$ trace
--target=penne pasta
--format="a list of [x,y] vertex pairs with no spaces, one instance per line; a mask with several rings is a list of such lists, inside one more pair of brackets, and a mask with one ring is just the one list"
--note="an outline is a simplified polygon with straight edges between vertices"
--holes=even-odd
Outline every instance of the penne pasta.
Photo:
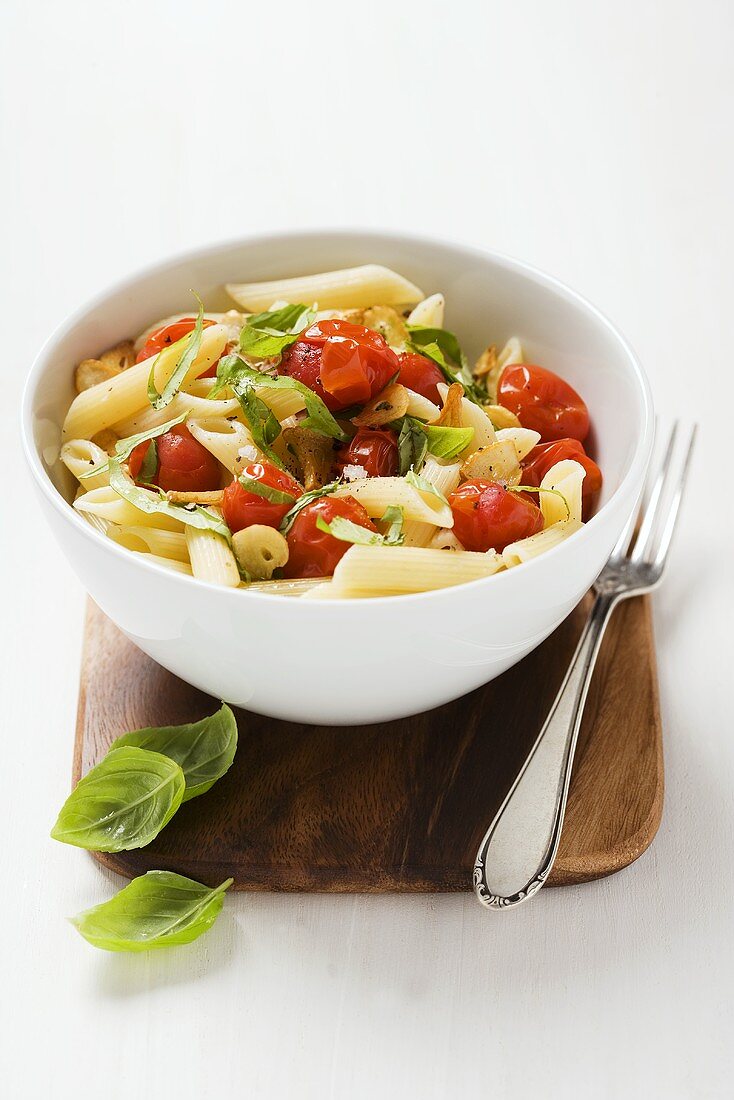
[[407,388],[408,400],[407,415],[429,422],[434,420],[440,415],[440,409],[426,397]]
[[[245,319],[245,315],[235,310],[230,310],[224,313],[220,312],[205,312],[203,316],[205,320],[209,320],[222,325],[228,329],[229,341],[236,342]],[[143,331],[134,343],[134,348],[137,354],[142,350],[150,336],[155,332],[167,326],[185,320],[192,319],[191,311],[172,315],[166,318],[160,319]]]
[[237,476],[247,463],[259,460],[261,456],[255,445],[250,431],[239,421],[220,418],[204,418],[192,417],[187,422],[187,426],[194,438],[210,451],[229,472]]
[[408,325],[418,325],[426,327],[439,328],[443,327],[445,302],[444,295],[437,293],[426,298],[415,306],[408,318]]
[[445,501],[432,493],[418,489],[399,477],[370,477],[353,481],[336,491],[335,497],[352,497],[358,501],[372,518],[380,518],[389,506],[398,506],[402,508],[406,520],[418,520],[434,526],[450,527],[454,524],[451,510]]
[[522,461],[540,441],[541,437],[539,432],[530,429],[513,427],[513,428],[500,429],[496,431],[496,438],[498,442],[510,441],[514,444],[517,454],[518,461]]
[[107,535],[114,541],[136,552],[150,553],[158,557],[189,563],[189,554],[184,533],[165,530],[158,528],[141,525],[131,526],[109,525]]
[[211,418],[216,417],[225,418],[239,415],[241,410],[236,397],[223,400],[214,400],[194,394],[189,386],[186,392],[180,391],[164,409],[157,410],[148,405],[130,416],[116,423],[113,427],[122,439],[154,428],[184,413],[201,418]]
[[408,305],[417,303],[424,298],[423,292],[402,276],[383,266],[371,264],[353,268],[287,279],[250,283],[231,283],[226,286],[227,291],[234,300],[247,311],[256,312],[270,310],[274,302],[298,304],[316,303],[319,309],[347,309],[383,305]]
[[310,578],[288,579],[254,582],[242,585],[249,591],[256,591],[265,594],[296,597],[305,597],[315,589],[326,587],[325,579],[320,577]]
[[222,536],[210,530],[202,530],[186,526],[185,535],[193,576],[199,579],[213,584],[230,587],[237,587],[240,582],[239,571],[232,551]]
[[137,526],[156,527],[170,531],[183,531],[184,525],[174,518],[160,513],[145,513],[118,495],[110,486],[95,489],[75,499],[73,507],[80,513],[96,516],[103,520],[125,526]]
[[580,529],[582,525],[579,521],[566,519],[556,522],[536,534],[515,542],[507,546],[502,553],[502,558],[507,568],[513,568],[549,550]]
[[109,470],[87,477],[82,482],[82,475],[86,475],[97,466],[106,464],[108,460],[108,454],[92,441],[83,439],[76,439],[62,445],[60,457],[62,462],[81,483],[83,490],[87,491],[109,485]]
[[451,586],[491,576],[505,566],[501,557],[493,552],[483,553],[455,553],[434,549],[359,545],[351,547],[337,565],[334,573],[333,586],[339,595],[357,598],[418,593]]
[[[543,513],[545,528],[549,527],[556,523],[566,520],[581,522],[582,516],[582,484],[586,474],[584,467],[574,460],[567,459],[553,465],[541,481],[540,506]],[[543,492],[544,488],[555,492]]]
[[[451,464],[442,462],[430,454],[426,457],[420,476],[434,486],[444,497],[448,497],[459,484],[461,467],[460,463]],[[412,519],[406,521],[403,528],[404,546],[428,546],[436,533],[436,528],[434,524]]]
[[[148,380],[154,360],[144,360],[109,379],[78,394],[70,406],[63,428],[64,439],[91,438],[98,432],[130,416],[147,405]],[[197,377],[211,367],[223,352],[227,339],[226,330],[219,324],[203,330],[199,353],[190,368],[185,380]],[[180,347],[173,345],[159,353],[155,376],[157,386],[160,391],[171,376],[181,355]],[[163,411],[170,417],[170,406]]]

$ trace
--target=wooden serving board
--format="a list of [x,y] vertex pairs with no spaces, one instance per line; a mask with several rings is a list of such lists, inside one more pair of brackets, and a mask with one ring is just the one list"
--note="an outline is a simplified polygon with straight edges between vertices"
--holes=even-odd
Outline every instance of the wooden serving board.
[[[585,615],[585,603],[539,648],[497,680],[458,701],[419,716],[387,724],[345,728],[298,726],[238,710],[239,746],[233,767],[207,794],[184,804],[158,838],[143,850],[95,856],[102,864],[130,878],[153,868],[174,870],[212,885],[232,875],[236,889],[295,891],[457,891],[470,889],[473,863],[479,842],[523,762],[565,672]],[[650,609],[646,598],[625,602],[615,613],[606,636],[586,707],[559,854],[549,881],[557,886],[577,883],[614,873],[638,858],[654,838],[661,817],[663,793],[662,744]],[[73,775],[74,782],[101,758],[116,735],[136,728],[193,721],[216,710],[218,702],[173,676],[137,649],[91,602],[87,618]]]

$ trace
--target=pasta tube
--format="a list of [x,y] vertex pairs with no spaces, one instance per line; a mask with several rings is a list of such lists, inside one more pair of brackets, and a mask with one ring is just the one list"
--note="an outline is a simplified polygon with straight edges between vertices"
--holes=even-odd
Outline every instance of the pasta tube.
[[439,328],[443,327],[445,300],[443,294],[437,293],[426,298],[415,306],[408,318],[408,324]]
[[104,486],[83,494],[74,501],[73,507],[85,516],[94,515],[103,520],[125,526],[137,526],[154,527],[169,531],[183,531],[184,525],[176,519],[161,513],[146,513],[122,498],[110,486]]
[[240,582],[239,571],[232,551],[223,537],[214,531],[194,528],[187,526],[185,532],[186,541],[193,573],[196,578],[214,584],[236,588]]
[[[64,439],[90,438],[100,431],[130,416],[148,405],[148,381],[153,360],[148,359],[123,371],[112,378],[78,394],[72,403],[63,426]],[[227,341],[227,330],[219,324],[203,330],[199,352],[184,381],[197,377],[214,364],[223,351]],[[181,355],[179,345],[171,345],[159,354],[156,369],[155,380],[159,391],[163,388],[173,372]],[[168,419],[170,415],[170,405],[164,411]]]
[[416,488],[400,477],[372,477],[353,481],[336,491],[335,497],[352,496],[361,504],[372,518],[380,518],[391,505],[401,506],[405,519],[415,519],[434,526],[449,527],[453,526],[453,516],[447,503],[438,496],[430,492]]
[[[567,520],[582,522],[582,485],[586,472],[582,464],[570,459],[558,462],[551,467],[541,481],[540,506],[543,514],[545,527]],[[543,492],[544,488],[555,492]]]
[[380,265],[369,264],[358,267],[287,279],[252,283],[227,284],[226,288],[231,297],[247,311],[256,312],[269,310],[275,301],[296,304],[317,303],[319,309],[340,309],[361,308],[376,305],[409,305],[421,301],[425,296],[419,288],[397,273]]
[[[461,403],[461,414],[462,426],[474,428],[474,435],[470,443],[461,454],[465,457],[479,448],[494,442],[496,438],[495,431],[489,418],[480,406],[475,404],[464,397]],[[443,401],[445,401],[449,386],[444,383],[438,383],[437,387]]]
[[351,547],[337,565],[332,583],[340,596],[359,597],[396,595],[423,592],[456,585],[491,576],[504,566],[501,556],[493,552],[483,553],[466,552],[454,553],[435,549],[355,545]]
[[[94,467],[106,464],[108,460],[107,453],[90,440],[80,439],[75,439],[63,445],[60,456],[61,460],[77,480],[81,480],[81,476],[89,473]],[[102,487],[109,484],[109,469],[89,477],[80,483],[85,490],[89,490]]]
[[566,519],[555,523],[540,532],[511,544],[504,549],[502,556],[505,566],[511,568],[523,563],[547,551],[580,529],[582,525],[579,521]]
[[[426,457],[420,476],[434,486],[445,498],[459,486],[461,463],[448,464],[441,462],[429,453]],[[427,546],[437,532],[434,523],[427,523],[417,520],[408,520],[403,526],[404,546]]]
[[187,422],[187,427],[196,440],[210,451],[227,470],[236,475],[241,472],[246,463],[257,460],[259,454],[250,431],[239,421],[220,418],[190,418]]

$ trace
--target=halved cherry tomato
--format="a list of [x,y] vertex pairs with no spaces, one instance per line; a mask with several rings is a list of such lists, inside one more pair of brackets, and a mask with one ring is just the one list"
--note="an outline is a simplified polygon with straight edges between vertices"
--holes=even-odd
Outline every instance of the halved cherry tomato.
[[[316,322],[304,332],[299,340],[284,353],[279,370],[299,379],[324,398],[324,391],[333,399],[326,404],[334,411],[355,404],[364,404],[383,389],[399,369],[399,359],[377,331],[345,321],[333,319]],[[304,343],[320,350],[318,376],[321,389],[316,387],[315,357],[313,352],[306,352],[298,346]]]
[[[197,318],[189,317],[159,328],[149,335],[144,346],[138,354],[135,362],[140,362],[159,353],[160,351],[181,339],[193,330]],[[215,377],[217,363],[213,363],[200,377]],[[214,320],[204,318],[203,327],[208,327],[216,323]]]
[[592,512],[596,496],[601,488],[602,482],[602,475],[598,466],[586,453],[582,444],[576,439],[567,438],[552,442],[539,444],[531,450],[522,462],[522,482],[528,485],[539,486],[544,476],[555,463],[568,459],[575,460],[583,466],[586,472],[582,487],[583,519],[587,519]]
[[[219,463],[213,455],[194,438],[184,424],[178,424],[156,440],[158,468],[152,482],[165,491],[207,491],[219,488],[221,475]],[[136,479],[150,444],[147,440],[136,447],[128,459],[131,476]]]
[[544,527],[541,509],[524,495],[506,489],[498,483],[476,477],[463,483],[447,498],[454,517],[453,531],[466,550],[483,552],[493,548],[499,553],[511,543],[539,532]]
[[380,477],[397,475],[399,467],[399,457],[396,433],[389,429],[378,429],[360,428],[347,447],[341,450],[337,462],[340,474],[347,465],[362,466],[367,477]]
[[331,576],[338,563],[351,545],[316,527],[319,516],[328,524],[338,515],[371,531],[376,530],[363,506],[352,497],[338,498],[327,496],[318,499],[308,505],[297,515],[287,536],[289,558],[284,569],[284,575],[288,578]]
[[[245,489],[239,480],[235,479],[225,488],[222,506],[224,518],[232,533],[256,524],[278,527],[288,510],[292,507],[292,503],[279,504],[268,500],[264,497]],[[240,474],[250,480],[260,482],[264,485],[288,494],[296,500],[304,493],[298,482],[288,473],[267,462],[247,464]]]
[[399,356],[400,366],[400,373],[398,381],[411,390],[420,394],[437,405],[441,402],[437,384],[445,381],[443,374],[437,365],[431,360],[421,355],[413,353],[404,353]]
[[539,366],[526,364],[517,364],[506,367],[500,377],[497,390],[497,402],[517,415],[523,427],[538,431],[543,442],[554,441],[569,437],[582,441],[586,438],[590,427],[588,410],[583,400],[570,385],[553,372]]

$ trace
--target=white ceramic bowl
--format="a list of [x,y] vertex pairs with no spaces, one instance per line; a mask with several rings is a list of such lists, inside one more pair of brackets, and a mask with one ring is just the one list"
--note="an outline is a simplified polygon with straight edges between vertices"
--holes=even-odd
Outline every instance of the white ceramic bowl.
[[[315,232],[256,237],[203,249],[148,268],[100,295],[60,326],[41,351],[28,378],[23,407],[24,446],[46,518],[78,576],[103,611],[144,651],[174,673],[216,697],[269,716],[314,723],[353,724],[405,717],[447,702],[494,678],[537,646],[573,608],[596,577],[637,501],[653,443],[652,403],[645,375],[627,342],[593,306],[555,280],[521,264],[479,249],[401,235],[360,232]],[[356,601],[307,601],[215,587],[151,564],[95,532],[68,504],[71,489],[58,462],[59,428],[73,395],[73,364],[184,308],[194,287],[210,309],[231,307],[221,287],[226,282],[278,278],[369,262],[390,265],[429,292],[442,291],[447,299],[447,326],[457,332],[470,357],[516,333],[521,338],[527,359],[557,371],[579,391],[589,406],[604,486],[600,508],[582,530],[545,555],[508,572],[462,586],[419,595]]]

